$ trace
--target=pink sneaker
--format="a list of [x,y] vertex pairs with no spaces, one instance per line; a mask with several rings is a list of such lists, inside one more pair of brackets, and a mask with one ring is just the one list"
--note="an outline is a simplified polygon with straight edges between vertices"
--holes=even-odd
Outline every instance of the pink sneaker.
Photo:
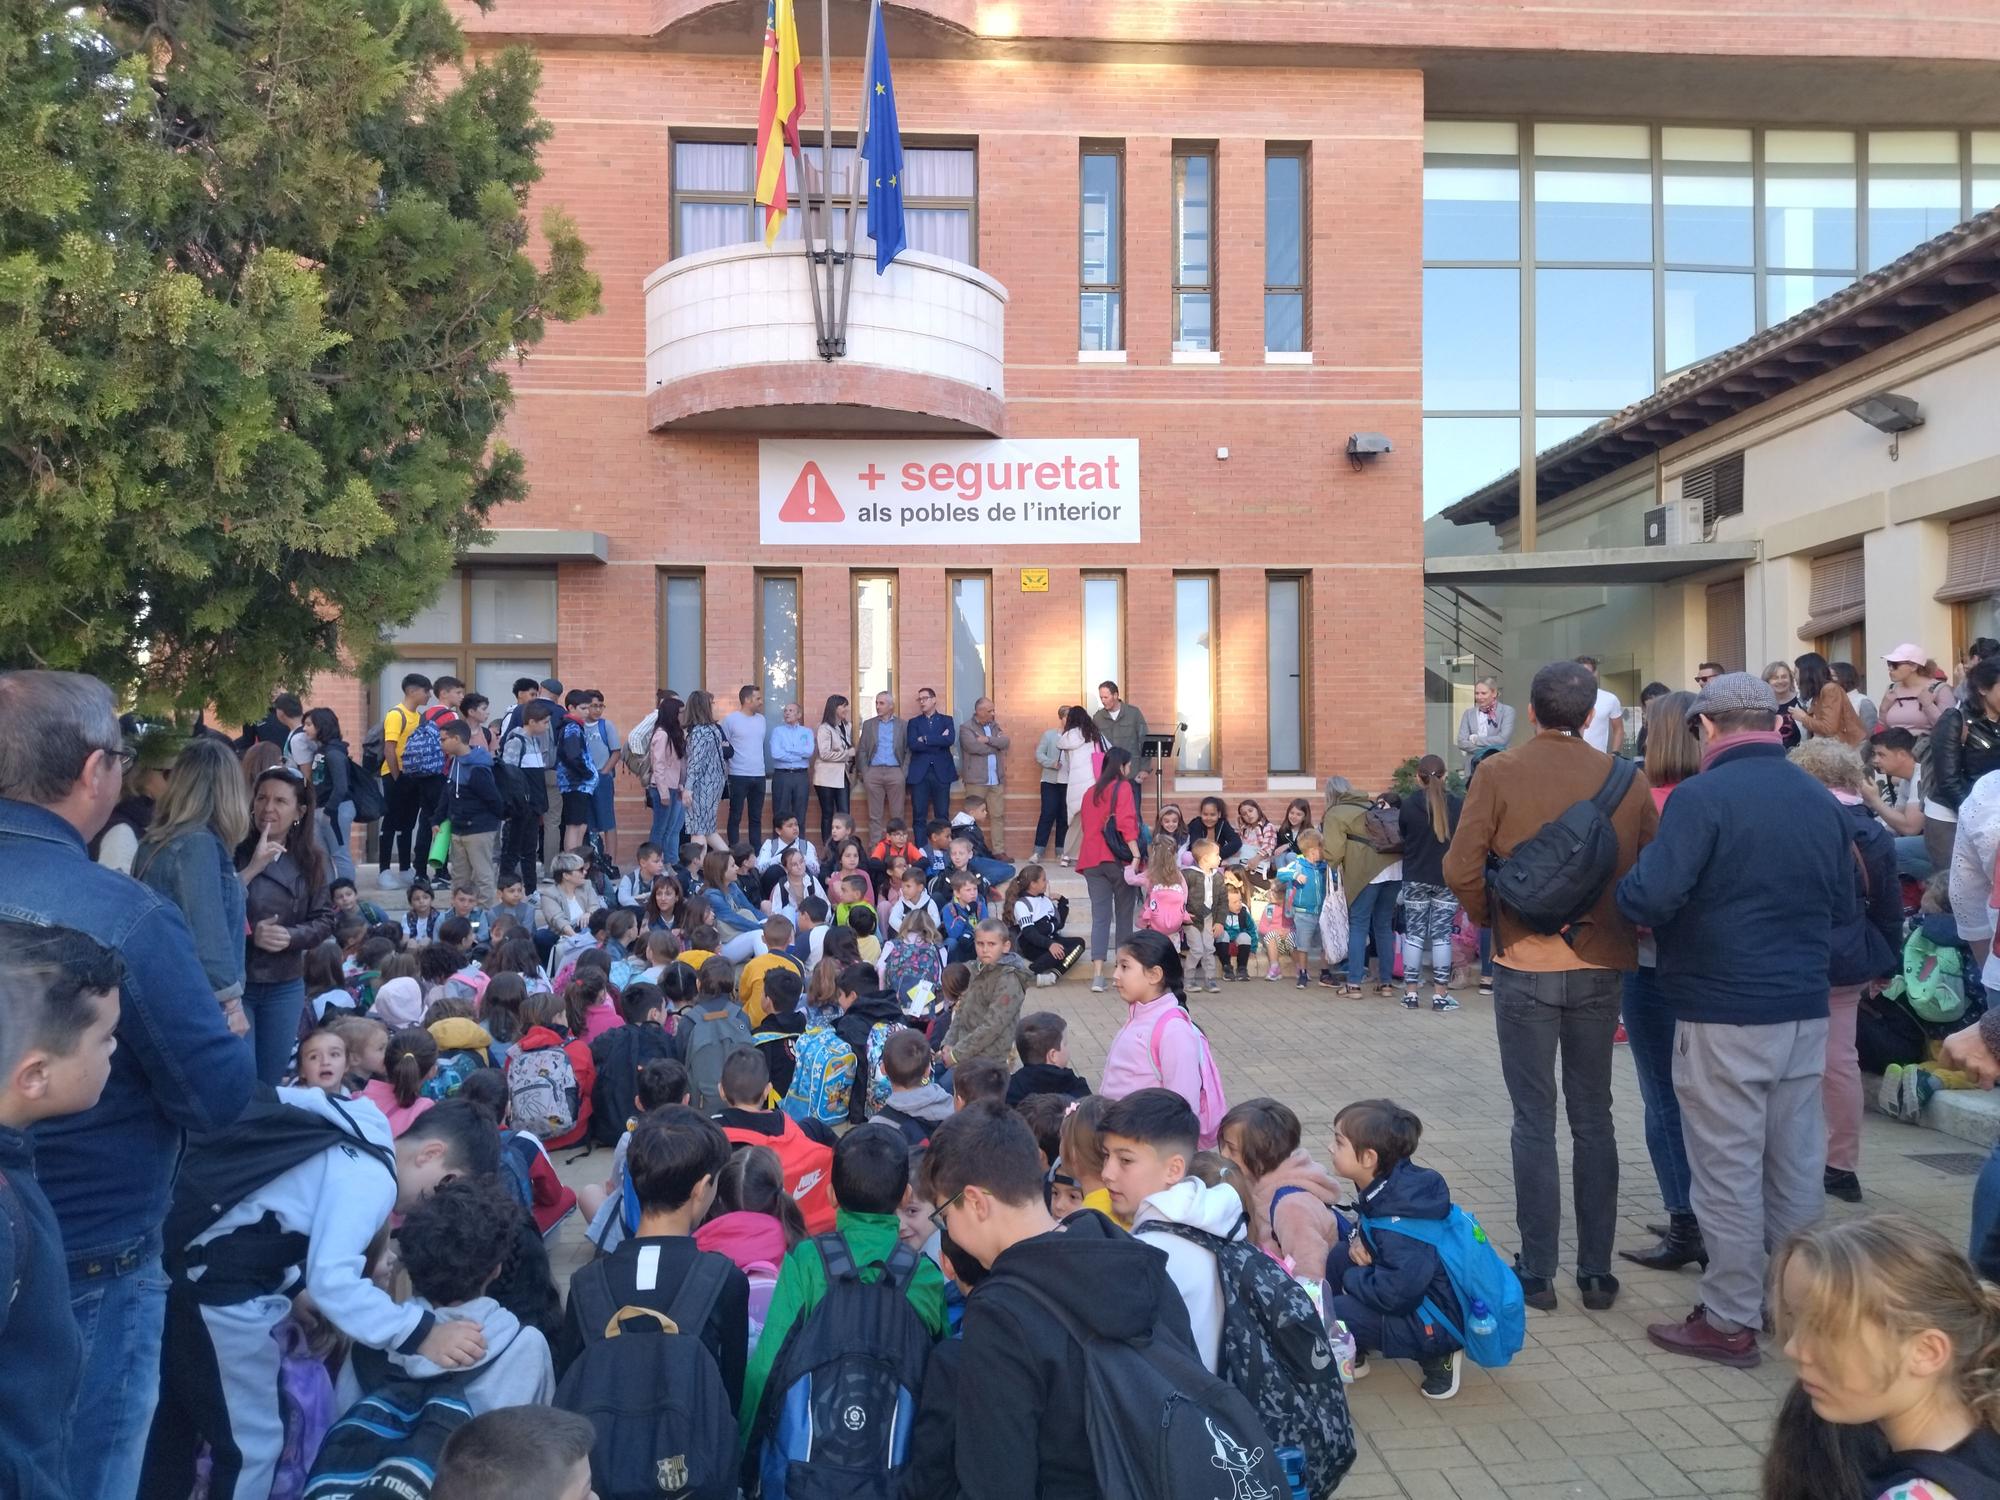
[[1277,963],[1271,963],[1267,970],[1266,979],[1270,981],[1277,981],[1282,977],[1280,967]]

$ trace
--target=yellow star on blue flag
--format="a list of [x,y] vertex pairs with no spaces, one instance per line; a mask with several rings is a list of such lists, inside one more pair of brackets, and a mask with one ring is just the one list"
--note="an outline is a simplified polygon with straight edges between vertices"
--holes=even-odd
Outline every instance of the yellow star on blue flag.
[[867,230],[875,245],[877,273],[882,274],[907,245],[902,183],[903,160],[892,77],[881,8],[877,0],[870,71],[873,80],[865,154],[876,180],[867,205]]

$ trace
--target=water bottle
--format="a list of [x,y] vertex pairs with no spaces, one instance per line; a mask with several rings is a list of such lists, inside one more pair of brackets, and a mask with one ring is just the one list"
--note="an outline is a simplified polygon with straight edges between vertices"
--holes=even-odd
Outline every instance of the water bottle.
[[1482,1337],[1490,1336],[1496,1332],[1496,1321],[1489,1307],[1481,1299],[1474,1297],[1471,1301],[1467,1328],[1470,1333]]
[[1287,1445],[1276,1448],[1276,1456],[1286,1481],[1290,1500],[1309,1500],[1305,1474],[1305,1456],[1302,1448],[1295,1445]]

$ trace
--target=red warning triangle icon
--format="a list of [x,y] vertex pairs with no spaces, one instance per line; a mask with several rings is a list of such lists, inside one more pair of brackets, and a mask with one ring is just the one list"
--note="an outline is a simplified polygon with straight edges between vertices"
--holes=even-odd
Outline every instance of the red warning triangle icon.
[[807,461],[780,509],[778,520],[786,522],[839,522],[845,519],[843,509],[816,463]]

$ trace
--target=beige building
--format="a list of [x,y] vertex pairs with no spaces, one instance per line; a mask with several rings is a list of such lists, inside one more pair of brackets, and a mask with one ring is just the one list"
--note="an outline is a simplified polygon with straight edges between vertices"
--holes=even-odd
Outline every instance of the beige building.
[[1427,524],[1427,734],[1433,749],[1449,741],[1476,675],[1500,675],[1503,698],[1524,708],[1527,682],[1541,662],[1588,652],[1600,658],[1606,683],[1629,703],[1651,679],[1684,688],[1704,658],[1753,671],[1811,649],[1854,664],[1871,694],[1887,685],[1880,653],[1912,640],[1945,664],[1975,637],[2000,635],[2000,209],[1980,214],[1786,321],[1672,378],[1654,394],[1538,456],[1524,526],[1521,474],[1509,474],[1448,507]]

